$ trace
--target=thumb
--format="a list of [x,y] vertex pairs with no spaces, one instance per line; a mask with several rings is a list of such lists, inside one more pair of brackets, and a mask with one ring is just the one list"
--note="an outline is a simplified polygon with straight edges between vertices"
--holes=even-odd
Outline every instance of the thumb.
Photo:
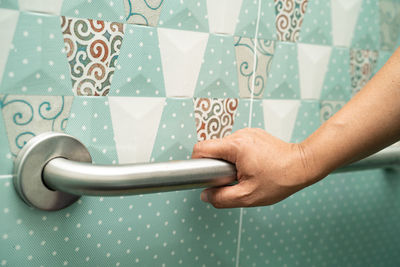
[[251,192],[244,182],[231,186],[227,186],[210,188],[204,190],[201,194],[201,200],[205,202],[209,202],[211,204],[216,208],[231,208],[249,206],[251,203],[249,197]]

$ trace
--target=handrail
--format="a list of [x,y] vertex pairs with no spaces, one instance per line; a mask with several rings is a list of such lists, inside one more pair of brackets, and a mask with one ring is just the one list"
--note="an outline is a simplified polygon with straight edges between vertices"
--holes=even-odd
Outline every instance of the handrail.
[[[90,154],[84,145],[73,137],[65,134],[51,132],[39,135],[30,140],[21,151],[16,160],[14,168],[14,182],[16,189],[23,200],[30,205],[45,210],[58,210],[70,205],[82,195],[101,196],[111,196],[150,193],[196,188],[227,185],[236,182],[236,167],[232,164],[218,159],[196,159],[155,163],[119,165],[92,165]],[[367,169],[400,166],[400,148],[395,147],[386,149],[369,157],[336,170],[335,172],[344,172]]]

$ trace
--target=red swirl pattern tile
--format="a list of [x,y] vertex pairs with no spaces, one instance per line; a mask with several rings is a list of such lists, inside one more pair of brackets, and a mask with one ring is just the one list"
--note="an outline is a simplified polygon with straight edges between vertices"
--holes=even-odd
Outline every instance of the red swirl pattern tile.
[[303,21],[304,15],[306,11],[308,0],[275,0],[276,22],[277,36],[278,40],[282,41],[286,41],[297,42],[299,35],[301,26]]
[[365,50],[351,49],[350,52],[350,71],[352,91],[353,95],[357,93],[370,79],[374,70],[378,57],[378,51],[369,50]]

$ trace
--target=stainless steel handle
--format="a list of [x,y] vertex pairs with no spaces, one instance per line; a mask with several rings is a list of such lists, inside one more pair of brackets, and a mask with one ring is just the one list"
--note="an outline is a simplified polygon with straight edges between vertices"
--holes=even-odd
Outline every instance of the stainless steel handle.
[[[14,169],[14,183],[17,191],[23,200],[30,205],[43,210],[59,210],[74,203],[81,195],[110,196],[147,193],[226,185],[233,183],[236,179],[236,167],[232,164],[221,160],[211,159],[196,159],[181,161],[173,161],[169,162],[123,165],[92,165],[90,155],[85,146],[72,136],[53,132],[39,135],[28,142],[20,152],[15,162]],[[388,148],[365,159],[336,170],[335,172],[343,172],[376,168],[393,167],[400,164],[400,148]]]

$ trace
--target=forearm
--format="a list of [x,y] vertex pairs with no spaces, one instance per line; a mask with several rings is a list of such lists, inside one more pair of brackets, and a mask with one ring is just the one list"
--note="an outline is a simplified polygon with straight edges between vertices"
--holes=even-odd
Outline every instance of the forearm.
[[397,50],[385,65],[367,84],[362,90],[337,113],[327,121],[316,131],[301,144],[307,157],[307,162],[313,166],[315,170],[313,179],[317,180],[323,177],[335,169],[343,165],[362,158],[371,154],[395,142],[400,136],[400,49]]

